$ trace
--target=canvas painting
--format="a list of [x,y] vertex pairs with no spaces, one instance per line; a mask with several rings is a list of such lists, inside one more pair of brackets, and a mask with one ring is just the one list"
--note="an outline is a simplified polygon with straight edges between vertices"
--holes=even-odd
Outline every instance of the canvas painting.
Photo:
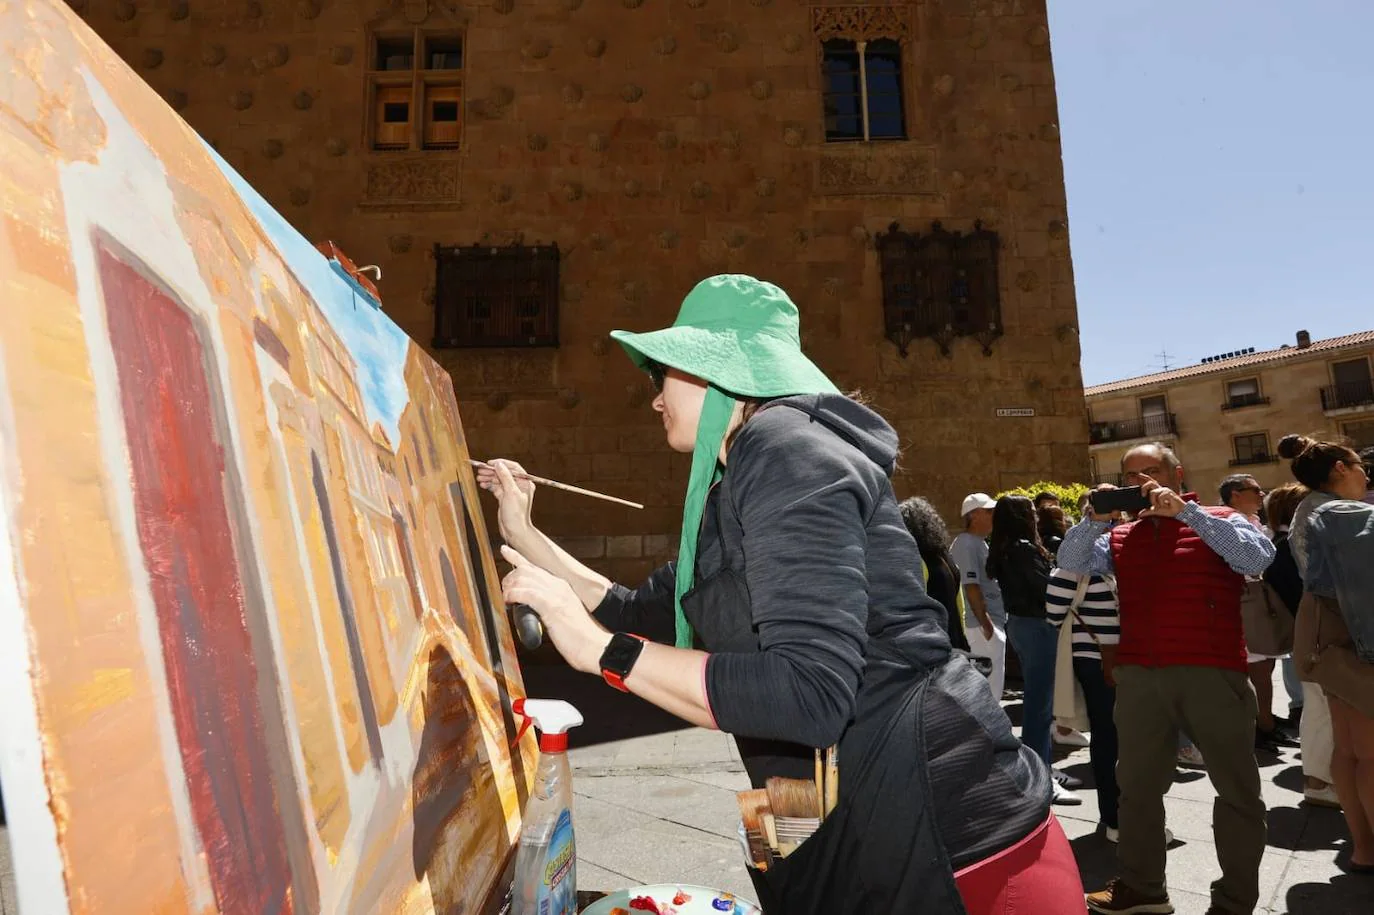
[[510,703],[523,689],[449,376],[387,318],[367,280],[299,235],[58,0],[0,2],[0,362],[0,761],[21,910],[34,915],[188,913],[482,913],[498,908],[536,753],[531,737],[517,743]]

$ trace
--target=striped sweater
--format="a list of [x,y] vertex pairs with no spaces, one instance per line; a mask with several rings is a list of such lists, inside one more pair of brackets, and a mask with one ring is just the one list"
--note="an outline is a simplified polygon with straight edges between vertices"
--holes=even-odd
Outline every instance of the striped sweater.
[[[1083,600],[1076,610],[1079,619],[1073,620],[1072,641],[1072,656],[1081,658],[1100,659],[1098,644],[1114,645],[1119,643],[1120,629],[1115,582],[1111,577],[1092,575]],[[1054,569],[1049,579],[1046,595],[1047,620],[1058,628],[1066,619],[1082,576],[1059,569]]]

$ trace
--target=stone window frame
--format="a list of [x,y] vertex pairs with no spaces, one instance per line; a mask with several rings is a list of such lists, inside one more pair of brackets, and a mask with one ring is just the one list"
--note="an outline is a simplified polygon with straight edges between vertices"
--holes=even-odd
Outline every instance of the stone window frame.
[[[1274,458],[1270,445],[1268,431],[1257,431],[1233,434],[1231,438],[1231,449],[1234,456],[1230,462],[1231,466],[1248,466],[1256,464],[1271,462]],[[1256,449],[1253,442],[1257,439],[1261,440],[1261,447]],[[1242,454],[1242,441],[1246,442],[1246,454]]]
[[[1256,374],[1237,378],[1230,378],[1222,381],[1224,397],[1222,407],[1223,411],[1233,410],[1251,406],[1265,405],[1269,403],[1269,398],[1264,394],[1260,376]],[[1233,386],[1248,383],[1253,383],[1254,392],[1238,394],[1233,391]]]
[[[464,116],[464,79],[467,60],[467,36],[465,27],[454,25],[442,28],[410,27],[378,27],[369,29],[366,34],[364,79],[366,100],[363,145],[368,154],[379,157],[450,154],[464,150],[467,132]],[[409,114],[405,146],[378,146],[379,112],[378,93],[382,91],[410,89],[408,100]],[[425,129],[431,124],[426,102],[432,90],[456,90],[452,101],[456,108],[458,138],[452,143],[427,142]],[[387,41],[409,41],[412,54],[412,66],[407,70],[383,70],[377,58],[380,43]],[[431,69],[424,66],[428,42],[437,41],[457,41],[459,52],[458,67],[450,69]]]
[[[815,39],[815,57],[821,85],[820,96],[821,135],[826,144],[889,143],[909,141],[911,136],[912,110],[909,71],[909,47],[914,33],[910,6],[811,6],[812,33]],[[860,81],[863,138],[829,137],[826,128],[826,99],[829,93],[825,75],[825,42],[832,39],[852,40],[857,43],[860,60]],[[881,39],[894,40],[899,50],[898,71],[902,125],[902,136],[873,138],[869,134],[869,107],[867,103],[867,80],[864,67],[865,43]]]
[[[1353,421],[1341,423],[1341,434],[1353,442],[1353,446],[1357,450],[1374,445],[1374,420],[1364,419],[1358,419]],[[1360,430],[1368,430],[1368,436]]]
[[[1152,416],[1163,415],[1168,415],[1171,411],[1167,392],[1163,392],[1141,396],[1137,398],[1137,408],[1139,417],[1143,420],[1145,420]],[[1156,411],[1148,413],[1145,410],[1145,401],[1162,401],[1164,408],[1162,411]]]

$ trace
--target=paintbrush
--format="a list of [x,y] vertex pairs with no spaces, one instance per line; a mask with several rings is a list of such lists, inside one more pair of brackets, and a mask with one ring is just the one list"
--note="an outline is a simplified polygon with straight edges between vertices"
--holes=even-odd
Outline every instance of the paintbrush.
[[834,810],[838,802],[839,787],[838,782],[839,773],[838,768],[838,745],[834,745],[826,750],[825,796],[822,816],[827,816]]
[[824,785],[824,774],[822,750],[818,748],[814,751],[815,759],[815,772],[814,776],[817,804],[818,808],[822,809],[822,821],[824,818],[824,800],[825,796]]
[[770,808],[775,817],[816,821],[820,815],[820,810],[812,783],[806,780],[777,777],[771,777],[766,780],[766,791],[768,795]]
[[763,826],[763,816],[768,810],[769,800],[767,791],[761,788],[737,793],[737,800],[740,810],[751,865],[761,871],[766,871],[772,859],[770,848]]
[[807,780],[773,777],[766,780],[766,786],[779,855],[785,857],[815,832],[820,826],[820,804],[813,783]]
[[[525,473],[518,473],[513,472],[512,476],[517,479],[527,480],[536,484],[598,499],[642,510],[645,505],[617,497]],[[470,463],[474,468],[495,470],[493,466],[485,462],[470,459]]]

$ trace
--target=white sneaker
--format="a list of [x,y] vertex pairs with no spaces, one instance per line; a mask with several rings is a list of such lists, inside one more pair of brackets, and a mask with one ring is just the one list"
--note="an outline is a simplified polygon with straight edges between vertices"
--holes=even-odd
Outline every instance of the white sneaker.
[[1304,801],[1309,804],[1341,810],[1341,804],[1333,786],[1329,785],[1321,789],[1304,788]]
[[1179,749],[1177,756],[1177,764],[1185,768],[1206,769],[1205,761],[1200,751],[1195,746],[1189,745]]
[[1055,744],[1072,747],[1083,748],[1088,747],[1090,743],[1089,738],[1078,730],[1070,728],[1067,733],[1063,733],[1056,727],[1052,733],[1052,739]]
[[[1105,837],[1108,841],[1114,844],[1119,843],[1119,829],[1112,827],[1104,827]],[[1166,846],[1172,845],[1175,841],[1175,835],[1166,827],[1165,832]]]
[[1056,781],[1052,781],[1053,792],[1052,799],[1052,803],[1057,805],[1074,806],[1082,804],[1082,799],[1076,794],[1063,787]]

